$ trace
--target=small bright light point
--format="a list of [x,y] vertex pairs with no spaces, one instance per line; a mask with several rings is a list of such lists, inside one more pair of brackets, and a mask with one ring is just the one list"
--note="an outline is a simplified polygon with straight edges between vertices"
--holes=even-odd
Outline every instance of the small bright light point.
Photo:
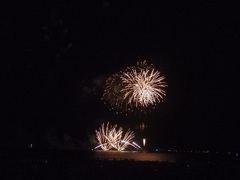
[[146,142],[146,138],[143,138],[143,145],[145,148]]

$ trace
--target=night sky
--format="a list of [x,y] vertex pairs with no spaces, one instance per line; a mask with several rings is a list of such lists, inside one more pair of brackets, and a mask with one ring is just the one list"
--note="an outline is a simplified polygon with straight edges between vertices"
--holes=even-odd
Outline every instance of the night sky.
[[[141,3],[137,1],[126,2],[119,0],[114,1],[101,1],[97,3],[92,1],[61,1],[61,3],[52,3],[46,2],[27,4],[18,3],[4,4],[0,22],[1,53],[0,72],[0,146],[25,146],[32,143],[37,147],[55,147],[64,148],[87,147],[93,142],[94,131],[103,122],[117,123],[133,129],[142,121],[147,124],[146,135],[149,140],[149,146],[161,148],[206,149],[240,149],[239,134],[240,130],[239,113],[240,102],[238,85],[240,80],[239,49],[239,5],[233,2],[229,3],[196,1],[162,1],[158,3]],[[145,59],[164,75],[168,85],[164,102],[159,104],[156,110],[146,110],[145,114],[136,112],[129,115],[117,115],[115,111],[110,111],[101,99],[106,78],[112,74]]]

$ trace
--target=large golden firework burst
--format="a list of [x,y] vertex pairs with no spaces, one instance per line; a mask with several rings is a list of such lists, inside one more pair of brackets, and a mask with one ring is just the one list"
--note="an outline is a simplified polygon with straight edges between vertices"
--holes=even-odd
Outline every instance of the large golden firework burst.
[[137,63],[137,65],[128,67],[125,70],[111,76],[107,79],[106,84],[105,90],[103,96],[104,100],[111,105],[111,107],[121,111],[126,111],[136,109],[141,110],[147,107],[153,106],[154,107],[157,103],[161,102],[166,94],[164,88],[167,86],[165,81],[165,77],[160,75],[160,72],[153,68],[153,65],[148,65],[145,60]]
[[161,101],[166,94],[163,88],[167,86],[165,82],[164,81],[165,77],[164,76],[160,76],[160,72],[156,70],[151,66],[153,65],[147,65],[146,61],[142,61],[144,62],[137,63],[137,66],[128,67],[126,71],[122,74],[121,78],[125,86],[124,87],[120,92],[124,92],[124,99],[127,99],[130,106],[134,106],[137,108],[142,108],[157,104],[157,103]]

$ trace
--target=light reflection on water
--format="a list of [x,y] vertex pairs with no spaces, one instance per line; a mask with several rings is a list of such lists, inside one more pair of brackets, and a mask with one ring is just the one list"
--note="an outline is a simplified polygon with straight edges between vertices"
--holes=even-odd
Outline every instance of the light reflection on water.
[[171,162],[175,162],[180,161],[183,157],[183,155],[179,154],[160,153],[148,152],[130,151],[119,152],[117,151],[95,151],[94,154],[95,154],[95,158],[98,159],[117,160],[126,160],[145,161],[152,161]]

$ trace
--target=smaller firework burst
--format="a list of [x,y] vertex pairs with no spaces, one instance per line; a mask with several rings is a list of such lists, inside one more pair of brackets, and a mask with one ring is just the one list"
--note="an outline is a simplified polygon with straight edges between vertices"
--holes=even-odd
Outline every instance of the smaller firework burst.
[[112,108],[119,109],[127,110],[127,102],[125,98],[124,100],[124,92],[120,91],[124,88],[124,85],[122,81],[121,76],[122,72],[119,72],[119,73],[111,75],[106,81],[105,89],[103,94],[103,98],[102,99],[109,104]]
[[123,128],[121,127],[117,128],[117,125],[109,126],[109,122],[105,127],[104,122],[99,129],[99,130],[94,131],[96,132],[96,136],[99,145],[96,147],[94,148],[96,149],[100,147],[102,150],[107,151],[111,149],[115,149],[118,151],[124,151],[129,145],[134,147],[134,148],[138,149],[138,147],[132,143],[131,144],[131,140],[135,137],[134,132],[129,129],[127,131],[124,136],[123,133]]

